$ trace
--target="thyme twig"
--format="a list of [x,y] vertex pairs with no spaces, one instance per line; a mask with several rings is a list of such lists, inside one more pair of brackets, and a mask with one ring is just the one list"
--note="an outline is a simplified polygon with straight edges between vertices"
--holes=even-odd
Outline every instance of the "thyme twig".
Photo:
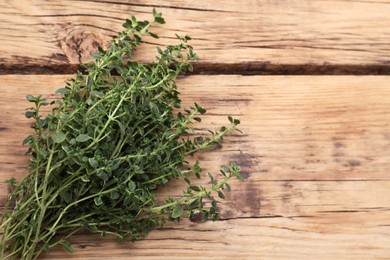
[[[120,239],[135,240],[157,226],[161,226],[167,221],[176,221],[181,217],[202,214],[204,220],[218,218],[215,194],[224,199],[223,190],[230,190],[229,182],[232,176],[242,180],[239,167],[234,163],[222,167],[223,180],[218,183],[210,173],[211,187],[204,187],[192,184],[187,176],[192,173],[200,178],[202,170],[198,161],[191,167],[185,158],[199,151],[211,148],[220,143],[225,135],[237,130],[239,120],[229,117],[230,125],[221,127],[220,131],[210,131],[211,137],[188,137],[194,132],[190,125],[201,120],[200,116],[207,111],[195,103],[193,107],[180,112],[181,102],[175,80],[179,74],[192,69],[191,62],[199,59],[188,42],[190,37],[178,37],[179,44],[169,45],[163,50],[159,48],[156,62],[145,65],[131,60],[133,49],[142,43],[142,36],[159,37],[148,29],[154,23],[165,23],[162,15],[153,10],[153,21],[139,21],[133,16],[123,24],[125,30],[114,39],[107,50],[99,49],[98,53],[93,54],[94,62],[84,65],[87,74],[76,73],[75,78],[68,80],[65,87],[56,91],[63,96],[49,104],[42,96],[26,96],[32,107],[26,109],[26,117],[35,120],[31,127],[36,131],[22,142],[29,145],[30,161],[30,172],[18,184],[14,178],[7,181],[13,188],[1,219],[2,238],[0,245],[0,259],[37,259],[41,253],[61,243],[69,252],[73,249],[67,238],[80,230],[87,230],[103,235],[112,235]],[[155,190],[173,178],[183,178],[189,185],[180,198],[167,198],[164,204],[157,204]],[[51,105],[51,112],[45,116],[41,111],[42,107]],[[16,205],[11,213],[9,207],[11,200]],[[206,206],[205,200],[209,200],[212,206]]]

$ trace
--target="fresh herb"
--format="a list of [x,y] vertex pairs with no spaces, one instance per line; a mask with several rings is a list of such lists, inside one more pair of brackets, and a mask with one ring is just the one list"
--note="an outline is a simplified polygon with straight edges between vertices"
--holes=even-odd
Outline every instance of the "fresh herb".
[[[132,17],[124,23],[125,30],[114,39],[107,50],[100,48],[93,63],[85,65],[86,76],[79,72],[62,88],[57,91],[62,97],[49,103],[43,96],[26,96],[32,107],[26,109],[26,117],[35,120],[31,127],[36,131],[22,142],[29,145],[30,161],[30,173],[19,183],[14,179],[7,181],[13,188],[1,220],[2,236],[0,252],[0,259],[36,259],[42,252],[47,251],[57,245],[63,245],[68,252],[73,250],[68,238],[80,230],[88,230],[103,236],[112,235],[122,240],[135,240],[157,226],[161,226],[167,221],[175,221],[182,217],[202,216],[204,220],[218,218],[217,205],[213,195],[224,198],[223,190],[231,190],[228,182],[233,176],[242,179],[239,167],[235,163],[221,167],[222,181],[217,181],[210,173],[211,187],[194,185],[188,177],[191,173],[200,178],[202,169],[198,161],[191,166],[185,159],[197,152],[212,148],[221,143],[226,134],[235,130],[240,121],[229,116],[230,124],[217,131],[211,131],[208,137],[200,136],[194,137],[193,123],[202,121],[200,116],[207,111],[197,104],[181,113],[181,102],[175,80],[180,73],[193,70],[190,62],[199,59],[188,42],[190,37],[177,37],[180,43],[176,45],[169,45],[163,50],[159,48],[156,62],[147,65],[131,61],[133,49],[142,42],[140,37],[147,35],[159,38],[148,29],[154,22],[164,24],[162,15],[153,10],[154,21],[139,21]],[[167,198],[164,203],[157,204],[156,189],[171,180],[183,178],[189,185],[179,198]],[[53,109],[45,116],[41,108],[50,105]],[[16,203],[13,211],[9,212],[10,203]]]

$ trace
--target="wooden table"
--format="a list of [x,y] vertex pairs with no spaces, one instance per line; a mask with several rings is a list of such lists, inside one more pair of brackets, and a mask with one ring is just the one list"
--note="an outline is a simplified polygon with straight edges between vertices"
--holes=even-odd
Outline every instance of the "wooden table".
[[[228,136],[223,148],[200,156],[205,169],[215,171],[228,161],[235,161],[242,167],[245,183],[232,182],[232,190],[220,204],[221,218],[215,222],[196,223],[186,220],[153,231],[145,238],[133,244],[118,244],[114,239],[81,233],[73,238],[74,254],[67,253],[60,247],[41,259],[328,259],[390,259],[390,75],[390,1],[322,1],[300,0],[272,1],[217,0],[213,1],[98,1],[12,1],[2,0],[0,7],[0,205],[4,205],[9,188],[3,182],[13,176],[20,178],[27,173],[27,157],[21,142],[30,131],[28,120],[24,118],[24,108],[28,105],[24,98],[28,93],[49,96],[84,62],[90,60],[90,53],[120,31],[123,20],[135,14],[140,19],[149,18],[153,6],[163,13],[168,23],[153,30],[162,36],[161,43],[174,43],[174,33],[193,36],[192,44],[201,58],[193,75],[182,77],[178,82],[184,105],[196,100],[208,110],[201,127],[215,128],[226,122],[226,115],[231,114],[241,119],[243,135]],[[135,60],[149,62],[156,47],[151,39],[137,54]],[[185,183],[173,182],[160,192],[163,194],[180,194]]]

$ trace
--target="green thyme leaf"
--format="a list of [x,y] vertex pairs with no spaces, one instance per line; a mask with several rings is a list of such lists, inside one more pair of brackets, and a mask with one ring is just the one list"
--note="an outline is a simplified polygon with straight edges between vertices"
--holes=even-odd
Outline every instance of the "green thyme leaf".
[[183,213],[183,205],[179,204],[180,205],[176,205],[173,210],[172,213],[172,218],[176,218],[180,217]]
[[34,96],[33,96],[29,94],[29,95],[26,96],[26,100],[30,102],[34,102],[35,100]]
[[53,141],[56,143],[62,143],[66,138],[66,134],[60,131],[56,133],[52,136]]
[[78,142],[85,142],[89,140],[91,138],[87,135],[85,134],[81,134],[77,136],[75,140]]
[[218,197],[222,199],[225,199],[225,195],[222,193],[224,192],[218,191]]

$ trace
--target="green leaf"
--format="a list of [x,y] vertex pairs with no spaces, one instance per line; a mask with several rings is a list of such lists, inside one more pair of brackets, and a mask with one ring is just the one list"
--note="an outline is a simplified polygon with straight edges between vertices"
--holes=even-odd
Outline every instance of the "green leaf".
[[212,175],[208,172],[208,176],[212,184],[215,184],[215,181]]
[[102,56],[98,53],[92,53],[91,56],[95,59],[100,59]]
[[9,179],[4,182],[12,186],[16,186],[16,179],[17,178],[13,177]]
[[68,94],[69,93],[69,89],[65,88],[60,88],[56,90],[55,93],[60,94]]
[[30,94],[26,96],[26,100],[30,102],[35,102],[36,99],[35,98],[33,95]]
[[47,120],[46,119],[42,120],[44,119],[37,119],[36,121],[38,126],[41,128],[44,128],[46,126],[47,122]]
[[92,86],[94,83],[94,82],[93,78],[89,76],[88,78],[87,76],[87,86],[88,90],[90,90]]
[[191,64],[186,65],[188,66],[188,70],[189,72],[193,72],[193,65]]
[[28,143],[31,143],[34,139],[33,135],[30,135],[26,137],[23,142],[23,146],[24,145]]
[[136,34],[134,34],[134,39],[135,37],[136,41],[141,42],[141,40],[142,40],[140,36]]
[[207,211],[203,213],[202,219],[203,221],[207,221],[209,217],[209,213]]
[[179,204],[175,206],[172,212],[172,216],[170,217],[175,218],[179,218],[183,213],[183,205]]
[[230,168],[226,166],[222,166],[221,169],[222,171],[226,173],[230,173]]
[[66,138],[66,134],[61,131],[57,132],[52,136],[53,141],[56,143],[62,143]]
[[193,209],[197,208],[200,204],[200,199],[196,198],[198,199],[194,199],[190,204],[188,207],[189,209]]
[[65,250],[71,253],[73,252],[73,248],[72,244],[68,241],[67,240],[63,240],[60,244],[62,244],[64,246]]
[[99,196],[94,198],[94,202],[96,206],[99,206],[103,204],[102,198]]
[[25,114],[26,119],[27,118],[31,118],[35,116],[35,112],[31,111],[26,111]]
[[244,181],[244,177],[238,173],[237,172],[236,177],[237,179],[241,181]]
[[190,190],[199,191],[201,190],[198,186],[192,185],[189,187]]
[[203,115],[204,114],[206,113],[206,109],[202,108],[203,107],[198,107],[198,112]]
[[128,184],[128,188],[132,191],[134,191],[136,189],[136,185],[133,181],[129,181]]
[[149,35],[153,37],[154,38],[158,39],[159,37],[157,34],[150,32],[149,31]]
[[110,194],[110,198],[114,200],[118,199],[120,195],[118,192],[114,191],[113,190]]
[[132,23],[131,20],[127,19],[126,19],[125,23],[122,24],[123,27],[128,29],[131,28]]
[[98,161],[93,158],[89,158],[89,160],[88,160],[90,164],[93,168],[97,168],[99,164]]
[[94,96],[103,97],[104,93],[103,92],[94,90],[93,92],[92,90],[90,94]]
[[137,21],[136,17],[135,16],[131,16],[131,21],[133,26],[136,26],[138,22]]
[[55,101],[51,102],[52,105],[52,103],[57,105],[61,105],[64,103],[60,100],[53,100]]
[[154,18],[155,22],[156,22],[160,24],[164,24],[165,22],[164,18],[160,17],[156,17]]
[[65,192],[61,192],[60,195],[63,200],[67,203],[69,203],[71,200],[72,196],[71,192],[67,191],[63,191]]
[[85,182],[90,182],[90,179],[88,175],[83,175],[81,178],[82,181]]
[[225,199],[225,195],[222,193],[224,192],[218,191],[218,197],[222,199]]
[[101,179],[104,181],[108,181],[109,177],[107,173],[103,170],[99,170],[96,175]]
[[91,138],[86,134],[81,134],[77,136],[75,140],[78,142],[85,142],[89,140]]
[[42,157],[46,157],[48,153],[47,150],[42,149],[40,150],[39,151],[39,155]]

